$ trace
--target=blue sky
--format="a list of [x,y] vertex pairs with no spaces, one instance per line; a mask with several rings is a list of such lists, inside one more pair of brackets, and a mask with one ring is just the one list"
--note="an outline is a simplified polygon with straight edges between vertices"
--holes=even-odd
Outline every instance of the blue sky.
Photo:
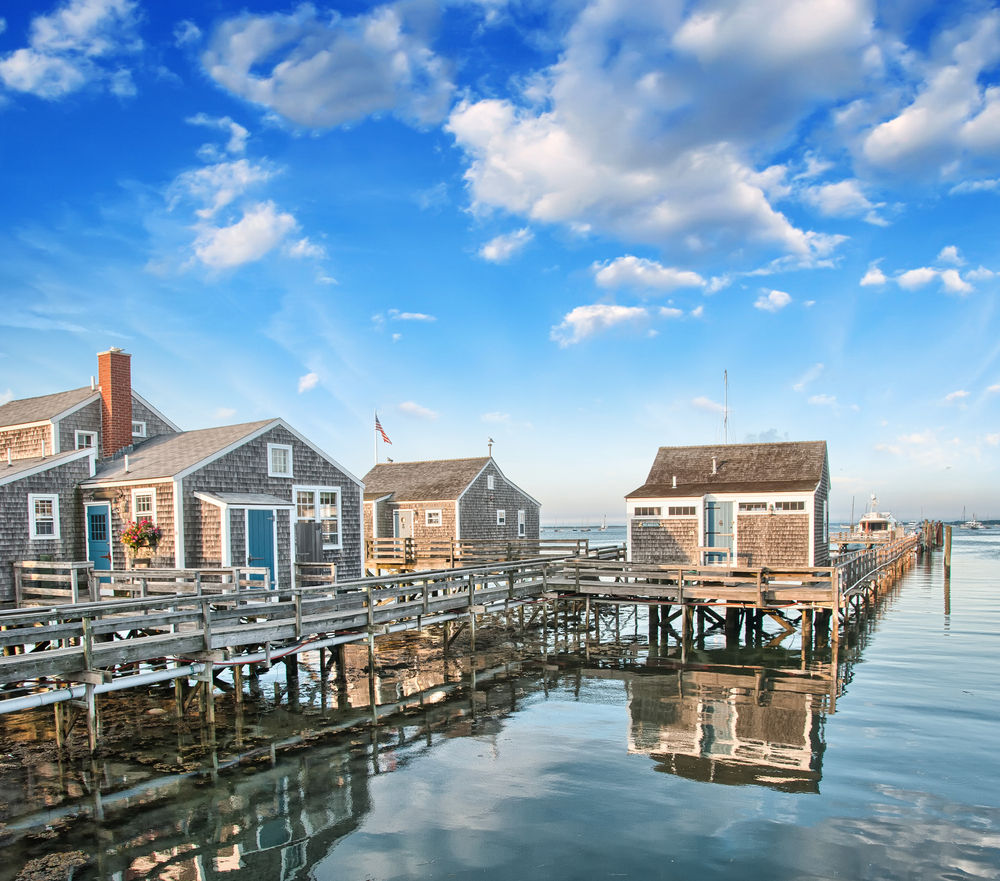
[[117,344],[133,354],[134,387],[186,429],[281,415],[360,476],[374,463],[373,410],[377,407],[397,461],[485,454],[487,436],[505,473],[542,501],[544,522],[623,516],[622,495],[642,483],[658,446],[722,441],[723,372],[729,375],[729,440],[826,439],[830,446],[834,518],[845,517],[873,491],[900,516],[1000,515],[1000,316],[996,217],[1000,188],[1000,13],[995,4],[901,0],[707,0],[696,2],[416,0],[381,5],[73,0],[6,5],[0,39],[0,401],[86,385],[100,351]]

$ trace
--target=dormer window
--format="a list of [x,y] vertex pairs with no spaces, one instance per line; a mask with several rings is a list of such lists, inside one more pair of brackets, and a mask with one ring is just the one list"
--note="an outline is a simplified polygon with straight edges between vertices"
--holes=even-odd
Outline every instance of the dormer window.
[[89,431],[75,430],[75,450],[94,448],[97,446],[97,432]]
[[143,438],[147,437],[147,427],[145,421],[132,421],[132,438]]

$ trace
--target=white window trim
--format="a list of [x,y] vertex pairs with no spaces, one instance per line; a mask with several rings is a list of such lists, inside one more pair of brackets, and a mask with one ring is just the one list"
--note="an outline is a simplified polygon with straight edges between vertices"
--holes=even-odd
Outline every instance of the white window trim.
[[497,521],[496,525],[501,526],[506,526],[506,516],[505,509],[497,509],[496,513]]
[[[425,509],[425,526],[434,528],[443,526],[443,520],[442,509]],[[430,520],[430,515],[435,514],[437,515],[437,522],[433,524]]]
[[526,536],[526,510],[518,510],[517,514],[518,518],[518,537],[522,538]]
[[151,522],[155,525],[157,522],[157,506],[156,491],[155,487],[143,487],[133,489],[131,493],[131,521],[138,521],[138,515],[136,503],[136,499],[138,495],[152,495],[152,510],[150,516]]
[[495,477],[492,473],[487,476],[487,490],[491,491],[495,490]]
[[[74,437],[74,447],[76,450],[85,449],[96,449],[98,445],[98,433],[95,431],[75,430]],[[81,446],[81,437],[85,436],[93,436],[93,444],[88,446]]]
[[337,496],[338,543],[323,542],[323,550],[339,550],[343,548],[343,531],[342,508],[343,493],[340,486],[318,486],[292,485],[292,508],[291,512],[292,524],[292,530],[294,534],[294,524],[300,522],[309,522],[302,518],[298,518],[297,507],[297,493],[301,492],[314,492],[314,522],[321,522],[319,492],[335,492]]
[[[288,478],[293,478],[294,474],[293,449],[292,445],[267,443],[267,469],[269,477]],[[273,449],[282,449],[287,451],[288,455],[288,473],[277,473],[272,470],[273,461],[272,454]],[[302,489],[309,489],[307,486]]]
[[[45,541],[50,540],[60,540],[59,498],[58,494],[28,494],[29,540]],[[53,534],[46,534],[40,535],[36,533],[35,500],[51,500],[53,509]]]
[[[143,438],[147,437],[147,424],[145,421],[137,420],[132,420],[132,437],[139,437]],[[135,431],[137,426],[140,427],[139,431]]]

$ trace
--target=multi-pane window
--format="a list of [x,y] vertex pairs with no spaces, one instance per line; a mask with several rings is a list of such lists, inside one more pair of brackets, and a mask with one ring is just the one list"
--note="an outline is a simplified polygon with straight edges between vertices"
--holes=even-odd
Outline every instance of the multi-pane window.
[[668,516],[696,516],[696,510],[695,506],[672,506],[668,508]]
[[738,504],[738,511],[742,513],[749,512],[765,512],[768,510],[768,506],[766,502],[742,502]]
[[76,450],[96,447],[97,443],[97,433],[78,430],[75,433],[75,446]]
[[525,537],[526,533],[526,512],[523,510],[518,510],[518,537]]
[[132,421],[132,436],[143,438],[147,436],[147,429],[145,421]]
[[59,521],[58,495],[43,495],[29,494],[28,498],[30,525],[30,539],[59,539]]
[[292,447],[288,445],[268,444],[268,476],[277,477],[292,477]]
[[780,511],[805,511],[805,504],[803,501],[791,502],[775,502],[774,505],[775,510]]
[[442,514],[441,510],[426,510],[425,515],[425,526],[442,526]]
[[325,546],[340,545],[339,522],[339,490],[332,488],[297,488],[295,493],[296,517],[298,521],[321,523],[322,539]]
[[660,516],[661,512],[661,507],[650,507],[636,507],[633,514],[637,517],[652,516]]
[[498,526],[504,526],[506,522],[505,510],[498,509],[496,513],[496,521]]
[[156,518],[155,495],[155,490],[151,489],[133,490],[133,512],[135,521],[146,520],[154,522]]
[[492,492],[495,488],[495,479],[494,475],[490,474],[491,475],[487,475],[487,489]]

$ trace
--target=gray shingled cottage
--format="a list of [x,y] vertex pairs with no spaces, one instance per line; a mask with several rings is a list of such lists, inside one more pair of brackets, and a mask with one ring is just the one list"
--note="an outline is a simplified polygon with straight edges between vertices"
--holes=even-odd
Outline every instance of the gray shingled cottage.
[[636,562],[697,564],[728,563],[743,566],[821,566],[829,564],[828,528],[830,476],[826,441],[702,446],[660,447],[644,485],[626,495],[629,559]]
[[413,538],[419,542],[451,539],[510,540],[520,538],[539,540],[540,503],[506,478],[491,456],[460,459],[378,464],[365,475],[365,538]]
[[13,596],[12,562],[19,559],[92,560],[98,569],[125,568],[129,562],[120,534],[129,521],[148,517],[163,531],[161,541],[146,559],[154,567],[181,568],[251,565],[268,567],[278,587],[291,585],[294,559],[337,563],[338,578],[360,577],[362,566],[361,481],[281,419],[184,432],[131,389],[131,356],[117,348],[98,354],[100,383],[68,392],[11,402],[0,407],[0,553],[0,602]]

